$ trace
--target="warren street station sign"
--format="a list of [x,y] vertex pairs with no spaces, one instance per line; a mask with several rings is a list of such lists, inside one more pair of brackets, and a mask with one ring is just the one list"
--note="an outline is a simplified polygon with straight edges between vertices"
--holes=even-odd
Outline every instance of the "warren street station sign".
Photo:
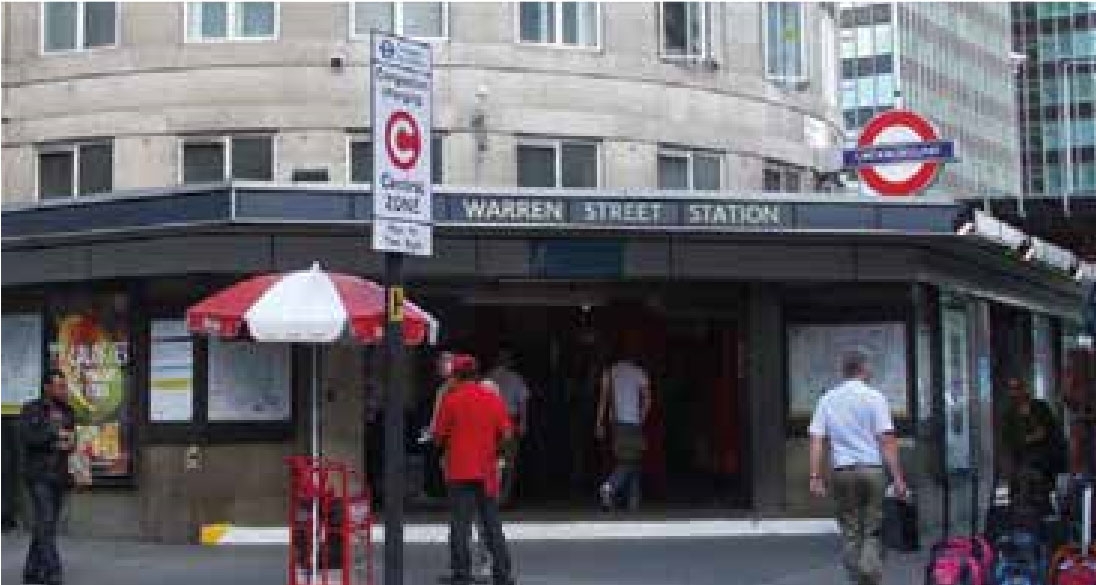
[[447,208],[440,215],[453,222],[464,223],[538,225],[557,225],[574,224],[597,225],[648,226],[690,225],[701,226],[725,226],[743,228],[778,228],[789,224],[791,209],[784,204],[763,202],[695,202],[691,203],[666,201],[577,198],[474,196],[451,197]]

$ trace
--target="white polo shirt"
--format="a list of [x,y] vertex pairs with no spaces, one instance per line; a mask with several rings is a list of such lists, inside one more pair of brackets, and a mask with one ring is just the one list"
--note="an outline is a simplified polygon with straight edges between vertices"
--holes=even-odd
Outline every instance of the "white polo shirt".
[[889,406],[885,397],[878,391],[859,380],[846,380],[823,395],[819,400],[809,427],[810,436],[828,437],[831,447],[831,462],[834,467],[854,465],[878,465],[882,463],[879,435],[894,430]]

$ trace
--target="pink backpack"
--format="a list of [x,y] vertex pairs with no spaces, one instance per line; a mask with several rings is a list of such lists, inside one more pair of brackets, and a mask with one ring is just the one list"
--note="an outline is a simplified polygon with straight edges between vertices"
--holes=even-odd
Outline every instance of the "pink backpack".
[[990,543],[980,536],[951,538],[937,543],[932,547],[929,564],[926,571],[926,585],[985,585],[993,565],[994,552]]

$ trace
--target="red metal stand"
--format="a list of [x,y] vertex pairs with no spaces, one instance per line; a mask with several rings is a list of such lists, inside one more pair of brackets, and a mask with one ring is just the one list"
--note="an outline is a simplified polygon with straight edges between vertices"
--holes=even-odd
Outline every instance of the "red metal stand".
[[[372,533],[374,519],[369,488],[364,476],[343,463],[327,459],[304,456],[293,456],[285,458],[290,472],[290,495],[289,518],[290,544],[287,585],[374,585],[374,563]],[[354,553],[358,546],[364,556],[364,575],[355,572]]]

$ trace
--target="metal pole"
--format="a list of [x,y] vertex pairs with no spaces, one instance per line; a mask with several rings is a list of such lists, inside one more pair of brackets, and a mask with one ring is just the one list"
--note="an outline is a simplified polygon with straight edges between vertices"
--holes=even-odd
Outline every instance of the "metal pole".
[[403,585],[403,537],[405,481],[404,420],[404,400],[402,314],[403,295],[402,272],[403,256],[397,253],[385,253],[384,283],[386,294],[386,316],[384,336],[385,398],[384,424],[384,435],[384,585]]

